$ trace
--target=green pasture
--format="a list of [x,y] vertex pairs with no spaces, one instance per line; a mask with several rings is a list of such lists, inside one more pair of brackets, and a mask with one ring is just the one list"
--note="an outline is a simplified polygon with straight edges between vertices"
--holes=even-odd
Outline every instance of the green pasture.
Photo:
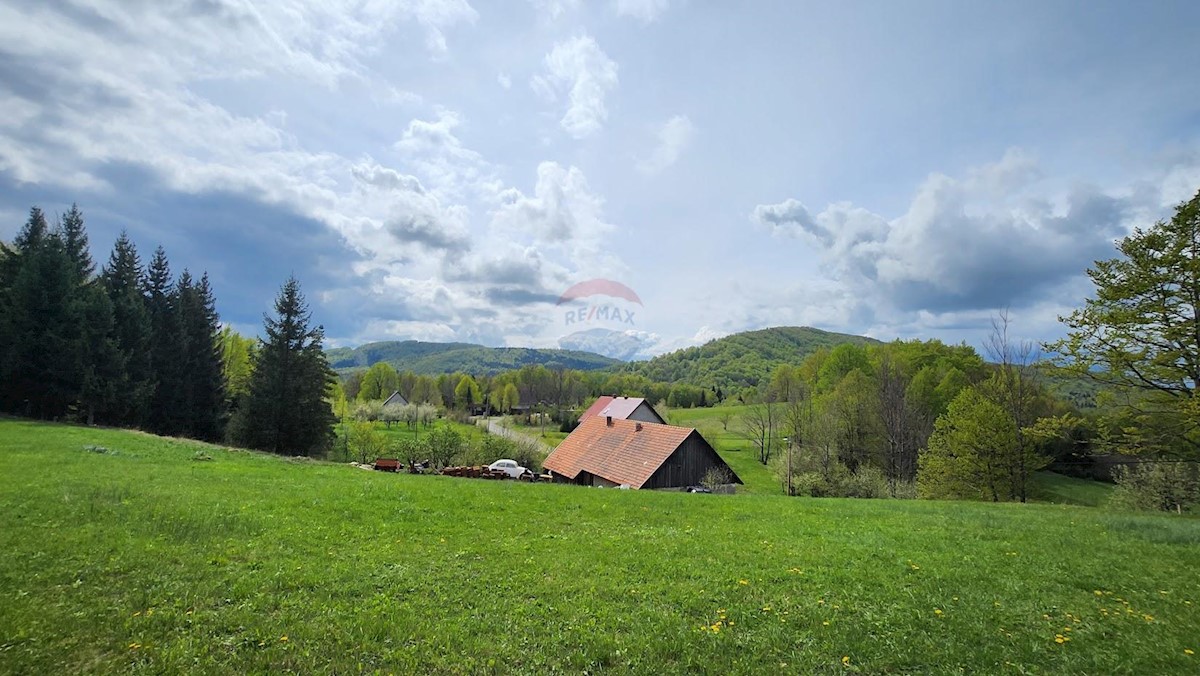
[[1196,673],[1200,668],[1200,518],[1120,513],[1080,506],[786,498],[772,495],[699,495],[389,474],[116,431],[0,419],[0,673],[571,673],[605,671],[641,673]]

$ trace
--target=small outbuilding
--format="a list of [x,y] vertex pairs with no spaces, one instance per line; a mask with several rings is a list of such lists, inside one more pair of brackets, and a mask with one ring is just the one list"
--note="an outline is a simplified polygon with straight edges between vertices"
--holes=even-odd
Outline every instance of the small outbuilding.
[[603,416],[586,418],[543,462],[543,468],[550,473],[554,481],[582,485],[615,487],[625,485],[635,489],[659,489],[682,488],[700,484],[706,473],[713,468],[721,469],[728,473],[730,483],[742,484],[741,480],[696,429]]
[[408,402],[398,391],[394,391],[383,403],[383,407],[393,406],[406,406]]
[[630,420],[661,424],[667,423],[644,398],[640,398],[609,396],[600,396],[580,417],[581,421],[596,417],[612,417],[613,419]]

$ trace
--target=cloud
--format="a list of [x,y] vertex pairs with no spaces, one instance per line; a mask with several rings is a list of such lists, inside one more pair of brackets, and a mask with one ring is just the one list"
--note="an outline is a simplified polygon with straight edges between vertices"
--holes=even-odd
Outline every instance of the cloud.
[[1034,304],[1062,291],[1063,285],[1079,277],[1094,260],[1111,256],[1113,240],[1122,235],[1136,204],[1128,197],[1111,195],[1091,186],[1078,186],[1058,196],[1041,183],[1037,163],[1023,153],[1011,152],[998,162],[972,169],[961,180],[934,173],[920,185],[905,214],[889,219],[849,203],[834,203],[815,215],[796,199],[756,206],[750,218],[776,236],[805,240],[822,252],[828,271],[851,288],[900,311],[957,312]]
[[695,134],[695,127],[686,115],[676,115],[668,120],[658,132],[658,144],[649,158],[638,162],[638,169],[643,173],[649,175],[657,174],[674,164],[682,153],[690,143]]
[[656,20],[669,8],[670,0],[615,0],[614,4],[617,15],[631,17],[648,24]]
[[479,153],[464,146],[454,132],[462,123],[461,115],[453,111],[441,108],[434,120],[413,119],[407,126],[402,137],[394,146],[406,162],[425,176],[431,186],[444,198],[461,199],[487,181],[490,169]]
[[535,11],[544,22],[552,22],[556,21],[560,18],[576,11],[582,6],[582,0],[530,0],[530,3]]
[[600,130],[608,115],[605,98],[618,84],[618,66],[602,51],[593,38],[584,35],[557,44],[544,58],[545,74],[532,77],[531,85],[537,93],[553,103],[565,93],[568,107],[560,121],[561,127],[576,139],[585,138]]
[[603,200],[591,190],[582,171],[576,167],[564,167],[555,162],[543,162],[538,165],[536,181],[532,195],[526,195],[516,189],[509,189],[500,195],[500,204],[493,214],[492,223],[495,230],[515,236],[532,235],[534,243],[549,247],[558,247],[569,252],[571,259],[579,265],[586,266],[602,260],[605,255],[601,249],[604,238],[614,230],[614,226],[606,221],[603,214]]
[[507,90],[511,88],[512,84],[512,78],[507,74],[503,72],[497,74],[497,82],[503,89]]

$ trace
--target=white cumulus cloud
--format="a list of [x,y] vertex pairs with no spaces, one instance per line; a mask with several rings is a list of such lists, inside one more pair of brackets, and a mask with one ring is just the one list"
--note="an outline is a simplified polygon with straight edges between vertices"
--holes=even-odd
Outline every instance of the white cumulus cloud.
[[567,102],[566,110],[560,121],[562,128],[575,138],[582,139],[600,130],[607,118],[606,96],[618,85],[618,65],[601,50],[594,38],[584,35],[557,44],[544,58],[545,73],[533,77],[530,85],[547,100],[557,101],[565,95]]

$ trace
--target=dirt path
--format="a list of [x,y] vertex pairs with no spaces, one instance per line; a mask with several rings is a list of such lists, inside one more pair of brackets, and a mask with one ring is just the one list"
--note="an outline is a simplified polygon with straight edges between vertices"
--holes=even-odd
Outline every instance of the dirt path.
[[505,437],[515,441],[530,441],[537,444],[545,453],[549,454],[553,449],[538,438],[523,433],[504,426],[499,418],[488,418],[486,422],[486,429],[490,433]]

